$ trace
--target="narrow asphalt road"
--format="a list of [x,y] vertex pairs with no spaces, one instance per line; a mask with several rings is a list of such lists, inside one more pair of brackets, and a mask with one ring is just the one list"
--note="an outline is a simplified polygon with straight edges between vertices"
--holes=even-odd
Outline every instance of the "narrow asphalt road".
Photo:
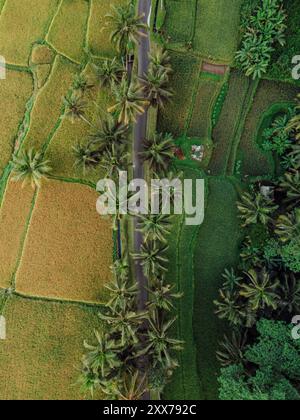
[[[139,155],[143,150],[143,141],[145,140],[147,129],[147,111],[142,115],[138,116],[137,123],[135,126],[134,135],[134,154],[133,152],[134,176],[135,179],[144,179],[144,169],[141,161]],[[150,41],[150,36],[142,37],[138,49],[138,76],[143,77],[145,73],[147,73],[149,65]],[[139,288],[138,310],[142,311],[145,310],[148,297],[148,294],[146,289],[148,281],[143,272],[140,262],[136,261],[135,266],[135,273]],[[138,9],[138,15],[144,15],[144,21],[147,25],[151,9],[151,0],[139,0]],[[135,218],[134,225],[134,243],[135,253],[139,253],[143,242],[143,235],[136,229],[138,220]]]

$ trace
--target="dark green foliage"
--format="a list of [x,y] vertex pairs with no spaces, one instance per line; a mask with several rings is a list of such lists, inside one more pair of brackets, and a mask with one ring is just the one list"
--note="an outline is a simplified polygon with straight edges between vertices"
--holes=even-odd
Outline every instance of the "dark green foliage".
[[[300,340],[292,340],[291,329],[286,323],[261,319],[257,324],[257,329],[259,336],[255,344],[249,347],[244,354],[246,361],[244,365],[240,364],[233,365],[223,369],[219,379],[220,387],[220,399],[225,400],[300,400],[300,396],[298,391],[293,384],[300,379]],[[249,368],[254,365],[255,369]]]

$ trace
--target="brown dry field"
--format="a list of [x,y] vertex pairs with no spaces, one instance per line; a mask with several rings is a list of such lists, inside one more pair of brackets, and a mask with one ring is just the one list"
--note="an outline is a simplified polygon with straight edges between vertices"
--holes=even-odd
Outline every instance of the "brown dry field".
[[105,220],[96,213],[97,192],[86,186],[56,181],[47,181],[39,192],[26,239],[20,265],[16,278],[17,291],[27,295],[78,301],[97,302],[103,301],[105,294],[104,286],[111,278],[110,267],[112,263],[112,241],[111,220]]
[[22,184],[11,181],[8,184],[4,197],[0,214],[0,287],[6,288],[10,287],[12,276],[16,267],[18,256],[22,242],[22,239],[25,232],[27,220],[31,209],[34,192],[29,185],[22,188]]

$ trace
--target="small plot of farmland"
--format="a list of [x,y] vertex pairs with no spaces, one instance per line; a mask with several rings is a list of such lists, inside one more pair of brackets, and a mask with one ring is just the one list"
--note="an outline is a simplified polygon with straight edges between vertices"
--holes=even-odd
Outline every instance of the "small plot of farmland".
[[238,155],[242,162],[242,170],[244,175],[258,176],[263,175],[272,174],[274,170],[272,163],[266,154],[261,151],[257,142],[257,135],[262,115],[267,112],[270,107],[276,103],[280,103],[293,102],[299,90],[295,86],[284,83],[264,80],[260,82],[254,101],[253,105],[247,117],[244,130],[239,148]]
[[27,67],[32,44],[38,40],[43,39],[47,32],[52,19],[59,3],[59,0],[21,0],[7,0],[2,11],[0,19],[0,47],[1,55],[5,57],[7,62],[13,64]]
[[159,113],[158,126],[160,132],[170,132],[175,136],[179,136],[184,132],[188,116],[191,109],[192,103],[193,92],[197,83],[200,73],[200,68],[201,64],[199,59],[189,55],[176,53],[170,53],[172,60],[172,64],[174,72],[171,76],[171,87],[174,91],[174,95],[171,102],[167,104],[164,110]]
[[7,330],[7,340],[1,341],[0,350],[0,362],[1,370],[0,395],[2,400],[75,400],[82,399],[83,395],[80,391],[80,387],[77,383],[81,358],[83,351],[83,337],[92,341],[93,329],[99,327],[98,308],[92,308],[66,303],[62,304],[51,302],[40,301],[13,297],[7,303],[3,314],[6,318]]
[[33,204],[34,192],[30,186],[22,188],[21,184],[16,182],[10,181],[7,186],[0,212],[0,287],[7,288],[11,285],[16,268],[20,252],[22,248],[22,244],[25,238],[26,230],[29,215]]
[[224,63],[232,63],[238,45],[239,35],[240,11],[242,0],[236,0],[232,1],[224,0],[198,0],[196,22],[196,27],[193,45],[194,49],[203,56]]
[[26,147],[31,147],[40,148],[47,142],[57,123],[63,109],[63,96],[67,94],[77,71],[77,67],[61,56],[58,55],[53,65],[52,72],[46,84],[39,92],[35,101],[31,116],[31,120],[28,133],[25,140]]
[[7,70],[6,73],[6,80],[1,81],[0,98],[0,125],[1,129],[0,142],[0,176],[11,157],[19,127],[24,117],[27,102],[31,97],[33,90],[33,81],[31,75],[26,72],[19,72]]
[[77,62],[81,62],[84,57],[84,50],[86,38],[87,23],[89,12],[89,3],[84,0],[63,0],[60,8],[52,24],[46,40],[59,52]]
[[166,18],[164,28],[169,38],[172,43],[186,43],[192,40],[194,31],[195,16],[196,10],[196,6],[197,0],[169,0],[165,2],[166,10]]
[[29,295],[80,301],[97,302],[103,301],[104,285],[108,283],[111,278],[112,250],[113,246],[112,241],[111,221],[103,219],[96,211],[97,193],[89,187],[78,184],[71,184],[58,181],[50,181],[39,191],[30,224],[30,228],[25,241],[23,253],[16,277],[16,286],[18,291],[24,294]]

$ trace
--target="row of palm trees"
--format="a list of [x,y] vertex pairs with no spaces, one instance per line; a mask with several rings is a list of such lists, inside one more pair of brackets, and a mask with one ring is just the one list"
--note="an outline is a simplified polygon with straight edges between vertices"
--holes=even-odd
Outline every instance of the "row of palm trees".
[[[178,364],[174,353],[182,347],[182,343],[172,337],[171,332],[175,320],[171,315],[175,300],[181,297],[165,279],[166,268],[168,263],[166,242],[171,230],[171,217],[160,214],[154,215],[132,215],[138,219],[137,229],[142,233],[144,240],[140,252],[129,256],[127,248],[122,257],[116,260],[113,266],[114,279],[107,287],[110,297],[105,310],[101,315],[101,332],[95,332],[95,345],[85,344],[87,352],[83,359],[82,374],[80,380],[84,390],[93,391],[98,388],[111,399],[139,400],[149,389],[160,393]],[[113,8],[113,12],[106,17],[114,29],[110,38],[116,46],[119,56],[110,61],[106,60],[94,69],[100,87],[110,89],[115,102],[108,109],[108,114],[96,128],[92,122],[88,124],[93,128],[85,149],[81,143],[74,149],[77,165],[82,166],[84,170],[91,166],[102,166],[107,176],[115,177],[120,170],[127,169],[130,164],[127,150],[132,126],[136,121],[136,116],[145,112],[149,107],[162,108],[172,95],[168,87],[171,72],[170,59],[166,51],[160,48],[155,49],[150,58],[150,67],[148,73],[142,78],[135,80],[131,75],[130,58],[134,45],[143,36],[146,29],[141,17],[135,16],[133,7],[129,6]],[[173,156],[174,141],[171,135],[155,133],[152,138],[145,140],[145,150],[139,157],[148,167],[153,176],[167,172]],[[129,262],[132,258],[140,263],[148,280],[148,301],[144,311],[138,311],[137,299],[138,293],[138,286],[133,280]],[[74,109],[82,120],[80,105],[72,109],[66,101],[66,114],[73,119]],[[121,215],[119,209],[124,203],[117,202],[118,209],[114,219],[114,227],[119,226]]]
[[[300,244],[300,175],[299,168],[292,167],[274,184],[275,190],[274,197],[267,196],[255,187],[249,192],[244,193],[237,205],[242,225],[245,230],[246,235],[242,248],[238,270],[226,270],[223,276],[223,284],[219,294],[219,299],[215,300],[216,312],[220,318],[230,323],[233,329],[232,337],[225,337],[217,354],[218,359],[223,366],[241,362],[241,357],[248,342],[247,336],[255,334],[255,324],[262,317],[282,320],[290,322],[292,316],[300,312],[300,253],[294,251]],[[299,107],[287,126],[295,147],[299,145]],[[288,249],[292,250],[292,266],[286,257]]]

